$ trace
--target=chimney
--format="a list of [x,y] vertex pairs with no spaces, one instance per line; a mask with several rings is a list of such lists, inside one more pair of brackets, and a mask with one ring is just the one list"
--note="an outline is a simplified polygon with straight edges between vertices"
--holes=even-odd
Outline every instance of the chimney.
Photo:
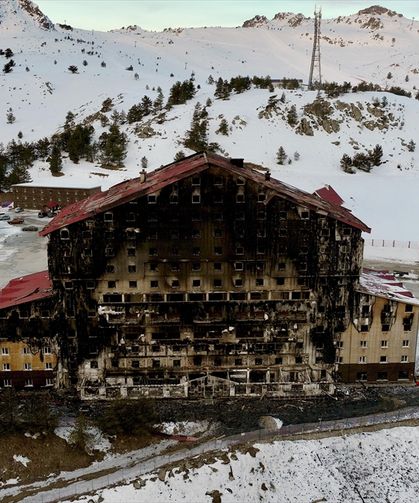
[[243,168],[244,158],[231,158],[230,161],[233,165],[238,167]]
[[271,177],[271,173],[268,169],[265,173],[265,180],[268,181],[269,181]]
[[145,169],[142,169],[140,173],[140,182],[143,183],[145,182],[147,177],[147,173]]

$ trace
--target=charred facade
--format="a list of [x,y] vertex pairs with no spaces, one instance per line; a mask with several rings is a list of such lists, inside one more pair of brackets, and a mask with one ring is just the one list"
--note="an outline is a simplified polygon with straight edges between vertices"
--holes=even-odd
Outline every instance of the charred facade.
[[68,384],[77,385],[84,398],[124,396],[191,397],[249,395],[284,396],[331,392],[336,375],[336,346],[353,316],[355,293],[359,285],[363,245],[361,232],[370,230],[346,209],[271,179],[269,175],[244,167],[240,160],[228,160],[215,155],[198,154],[112,188],[65,209],[44,229],[43,234],[50,236],[48,252],[50,274],[61,311],[67,315],[67,327],[59,334],[64,351],[62,363],[68,374]]
[[63,328],[66,324],[65,317],[56,313],[57,302],[52,291],[47,270],[12,280],[0,292],[0,387],[4,388],[11,387],[18,389],[33,389],[56,386],[58,369],[59,355],[60,350],[56,333],[63,333]]

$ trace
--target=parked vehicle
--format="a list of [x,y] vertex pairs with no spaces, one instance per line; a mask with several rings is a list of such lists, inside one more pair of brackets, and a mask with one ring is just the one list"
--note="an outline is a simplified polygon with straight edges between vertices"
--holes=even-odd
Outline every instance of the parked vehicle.
[[21,229],[24,231],[34,231],[32,232],[38,231],[38,227],[33,225],[28,225],[30,226],[26,226]]
[[8,221],[12,218],[10,216],[6,214],[2,214],[1,216],[0,214],[0,221]]
[[25,210],[21,207],[16,207],[14,211],[17,213],[20,213],[24,211]]
[[20,217],[16,217],[8,221],[8,224],[13,225],[21,224],[24,223],[24,219]]

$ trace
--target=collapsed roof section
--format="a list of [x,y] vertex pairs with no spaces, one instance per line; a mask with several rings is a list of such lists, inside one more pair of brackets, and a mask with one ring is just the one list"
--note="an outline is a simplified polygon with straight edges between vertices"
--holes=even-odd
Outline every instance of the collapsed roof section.
[[40,236],[45,236],[59,229],[84,220],[151,193],[156,192],[167,186],[186,178],[200,173],[211,167],[218,167],[236,176],[251,180],[261,186],[271,190],[276,195],[311,210],[318,212],[366,232],[370,232],[370,228],[357,218],[347,209],[274,179],[254,169],[241,166],[233,160],[211,153],[198,153],[136,178],[119,183],[106,191],[97,193],[79,202],[72,204],[65,208],[40,232]]

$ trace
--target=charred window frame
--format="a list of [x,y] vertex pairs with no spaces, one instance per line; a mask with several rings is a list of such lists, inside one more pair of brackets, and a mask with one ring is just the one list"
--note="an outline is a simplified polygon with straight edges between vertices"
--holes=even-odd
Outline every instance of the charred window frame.
[[64,241],[68,241],[70,238],[70,233],[68,228],[64,228],[60,229],[60,240]]

